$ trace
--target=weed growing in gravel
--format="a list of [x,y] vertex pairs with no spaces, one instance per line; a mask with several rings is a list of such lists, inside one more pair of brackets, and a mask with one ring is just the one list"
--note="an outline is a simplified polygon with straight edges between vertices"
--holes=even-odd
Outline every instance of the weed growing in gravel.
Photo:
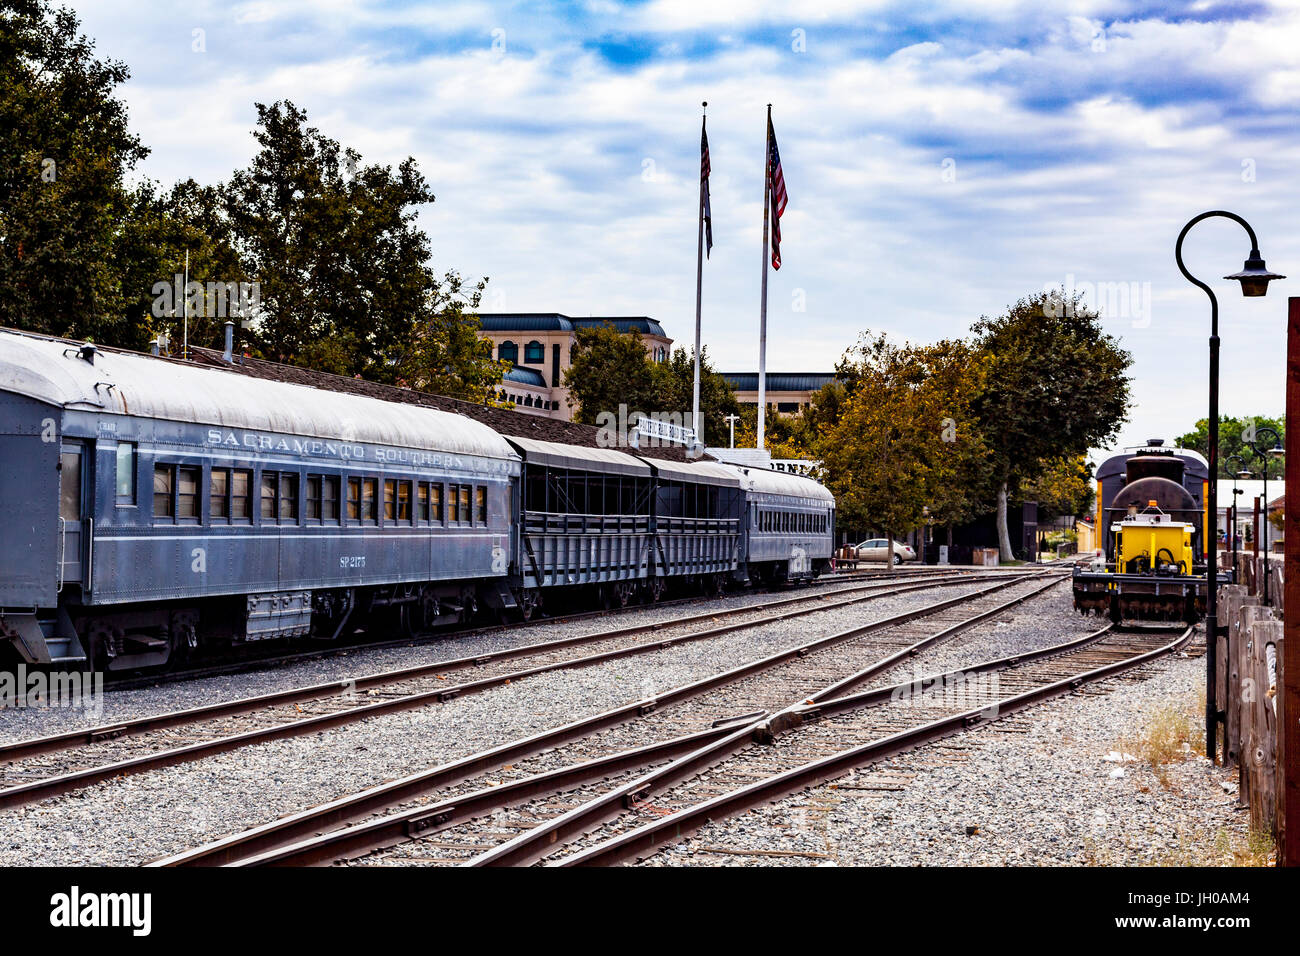
[[1193,700],[1182,702],[1165,704],[1152,711],[1146,723],[1135,739],[1122,742],[1118,749],[1122,752],[1135,754],[1152,769],[1161,785],[1167,789],[1172,786],[1165,767],[1204,753],[1204,744],[1197,719],[1198,710]]
[[1186,833],[1180,831],[1178,848],[1151,860],[1151,865],[1175,867],[1209,866],[1230,867],[1261,867],[1275,865],[1275,844],[1270,834],[1255,830],[1244,832],[1220,827],[1211,840],[1197,835],[1190,839]]

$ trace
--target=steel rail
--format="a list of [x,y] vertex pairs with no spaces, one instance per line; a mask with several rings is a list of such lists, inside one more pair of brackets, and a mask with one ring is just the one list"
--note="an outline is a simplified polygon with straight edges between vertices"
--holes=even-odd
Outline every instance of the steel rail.
[[[223,865],[249,858],[360,821],[420,795],[455,784],[497,765],[583,738],[597,732],[654,712],[658,708],[683,701],[820,649],[941,612],[960,603],[1008,588],[1026,579],[1022,577],[1004,580],[985,588],[800,644],[654,695],[526,737],[522,738],[389,782],[314,807],[151,863],[157,866]],[[1044,587],[1058,585],[1063,578],[1055,578]]]
[[[390,814],[349,827],[342,827],[246,858],[236,865],[312,865],[399,843],[414,836],[411,827],[425,821],[425,827],[440,827],[516,803],[519,799],[604,779],[608,775],[666,759],[659,742],[610,757],[587,761],[504,785],[483,789],[466,796],[451,797],[431,807],[422,807]],[[757,717],[760,721],[769,715],[762,713],[723,722],[704,732],[674,739],[674,749],[688,756],[717,758],[749,745]],[[918,650],[981,622],[1031,598],[1060,583],[1058,579],[919,640],[901,652],[905,657],[912,648]],[[565,835],[544,824],[536,830],[530,844],[551,849],[555,840]],[[636,787],[620,798],[619,811],[644,788]],[[578,831],[598,821],[583,819],[574,822]]]
[[[684,809],[556,861],[561,866],[608,865],[649,854],[665,843],[677,840],[713,820],[723,819],[838,777],[848,771],[961,732],[981,727],[1005,716],[1172,653],[1189,641],[1195,628],[1190,626],[1178,638],[1163,646],[1082,672],[979,707],[950,715],[822,758]],[[862,696],[855,704],[859,708],[881,702],[878,690]],[[907,683],[889,689],[892,693],[909,687]]]
[[[281,654],[254,655],[241,659],[180,670],[107,678],[105,687],[106,691],[117,692],[216,676],[224,676],[274,668],[278,666],[330,658],[351,651],[378,650],[427,645],[453,637],[470,637],[606,617],[616,617],[626,612],[707,602],[715,598],[698,594],[639,605],[582,611],[539,617],[530,620],[465,627],[453,625],[415,636],[377,641],[351,639],[326,647]],[[989,571],[978,571],[958,566],[946,569],[901,572],[882,569],[826,574],[804,586],[821,586],[858,581],[902,580],[912,576],[972,577],[977,574],[989,575]],[[999,569],[996,573],[1011,573],[1019,569]]]
[[[379,716],[415,709],[465,696],[552,671],[579,668],[665,649],[678,644],[696,642],[746,629],[912,591],[949,586],[946,579],[936,584],[912,584],[879,592],[864,585],[871,593],[739,622],[577,657],[564,659],[444,687],[414,693],[249,730],[56,775],[0,789],[0,809],[26,804],[108,779],[136,774],[200,759],[255,744],[301,736]],[[553,650],[568,645],[612,639],[607,633],[552,642],[545,650]],[[515,656],[510,650],[499,654],[462,659],[467,665]],[[421,674],[386,679],[385,683],[438,672],[434,664],[411,668]],[[631,627],[632,634],[658,629],[652,624]],[[241,707],[235,713],[259,709],[271,695],[263,695],[261,706]],[[338,682],[322,686],[333,689],[332,697],[340,694]],[[715,613],[692,616],[712,618],[726,615]],[[343,681],[342,688],[353,689],[357,686]],[[776,604],[796,603],[798,599],[787,599]],[[290,703],[289,699],[277,699],[274,704]]]
[[[773,732],[768,726],[769,719],[785,714],[783,710],[774,715],[765,714],[730,737],[706,746],[668,766],[653,771],[508,841],[470,861],[470,865],[521,865],[545,856],[559,839],[579,834],[614,816],[655,789],[680,780],[745,748],[753,741],[770,742]],[[994,617],[1060,583],[1053,581],[1016,598],[981,612],[912,644],[825,688],[807,700],[814,702],[822,696],[858,682],[932,645]]]
[[866,591],[873,596],[886,596],[932,584],[937,587],[957,586],[968,581],[947,576],[924,577],[906,584],[888,583],[862,584],[814,594],[800,595],[734,608],[710,610],[663,620],[547,641],[535,642],[497,651],[443,660],[349,679],[332,681],[173,711],[41,737],[0,744],[0,762],[9,762],[128,736],[133,736],[222,717],[235,716],[264,708],[345,695],[360,690],[494,662],[513,659],[690,624],[698,621],[740,616],[747,613]]

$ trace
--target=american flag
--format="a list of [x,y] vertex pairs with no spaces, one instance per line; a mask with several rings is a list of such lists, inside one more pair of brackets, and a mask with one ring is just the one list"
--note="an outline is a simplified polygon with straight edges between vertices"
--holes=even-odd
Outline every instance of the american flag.
[[701,167],[702,216],[704,225],[706,244],[706,257],[710,254],[712,245],[711,210],[709,187],[710,163],[708,142],[704,121],[702,121]]
[[768,187],[771,217],[771,244],[772,266],[776,271],[781,267],[780,245],[780,219],[786,207],[788,200],[774,129],[769,115],[768,134],[768,172],[769,182]]

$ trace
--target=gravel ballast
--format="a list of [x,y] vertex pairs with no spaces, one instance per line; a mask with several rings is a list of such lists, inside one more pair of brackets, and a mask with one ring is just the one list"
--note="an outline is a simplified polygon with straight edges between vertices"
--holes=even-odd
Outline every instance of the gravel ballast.
[[1250,844],[1248,812],[1237,807],[1236,771],[1213,767],[1193,752],[1154,767],[1140,758],[1140,739],[1163,709],[1185,714],[1195,740],[1196,714],[1202,708],[1205,659],[1183,655],[1156,662],[972,732],[961,734],[730,819],[713,823],[643,862],[648,865],[946,865],[1132,865],[1223,864]]
[[[592,667],[544,674],[448,703],[382,717],[309,736],[258,745],[198,762],[111,781],[37,804],[0,812],[0,864],[127,864],[144,862],[318,803],[682,684],[837,630],[886,617],[936,600],[934,592],[916,592],[767,626]],[[154,692],[171,700],[159,710],[184,705],[172,696],[189,692],[183,685],[167,685]],[[1040,629],[1039,640],[1051,643],[1061,639],[1057,620]],[[988,581],[942,590],[945,596],[976,590]],[[1060,585],[1035,606],[1059,601],[1068,588]],[[560,635],[547,628],[530,631],[529,641]],[[591,621],[554,627],[593,630]],[[436,660],[450,656],[442,644],[431,652]],[[370,660],[366,670],[381,669]],[[307,683],[299,674],[292,684]],[[336,666],[338,660],[313,664]]]

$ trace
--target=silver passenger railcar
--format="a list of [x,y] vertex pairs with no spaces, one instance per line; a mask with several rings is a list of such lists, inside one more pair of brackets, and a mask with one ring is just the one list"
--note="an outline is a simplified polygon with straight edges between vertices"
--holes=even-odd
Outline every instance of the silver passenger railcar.
[[494,430],[464,417],[431,409],[245,377],[184,363],[0,330],[0,632],[28,662],[90,662],[109,670],[159,665],[205,641],[239,642],[316,633],[328,637],[377,614],[403,630],[470,616],[480,598],[509,604],[505,580],[514,557],[512,485],[519,472],[519,454]]
[[771,470],[738,467],[734,470],[742,476],[745,498],[745,548],[741,558],[743,570],[749,579],[763,583],[789,582],[812,579],[829,568],[832,556],[835,525],[835,498],[824,486],[810,478]]

